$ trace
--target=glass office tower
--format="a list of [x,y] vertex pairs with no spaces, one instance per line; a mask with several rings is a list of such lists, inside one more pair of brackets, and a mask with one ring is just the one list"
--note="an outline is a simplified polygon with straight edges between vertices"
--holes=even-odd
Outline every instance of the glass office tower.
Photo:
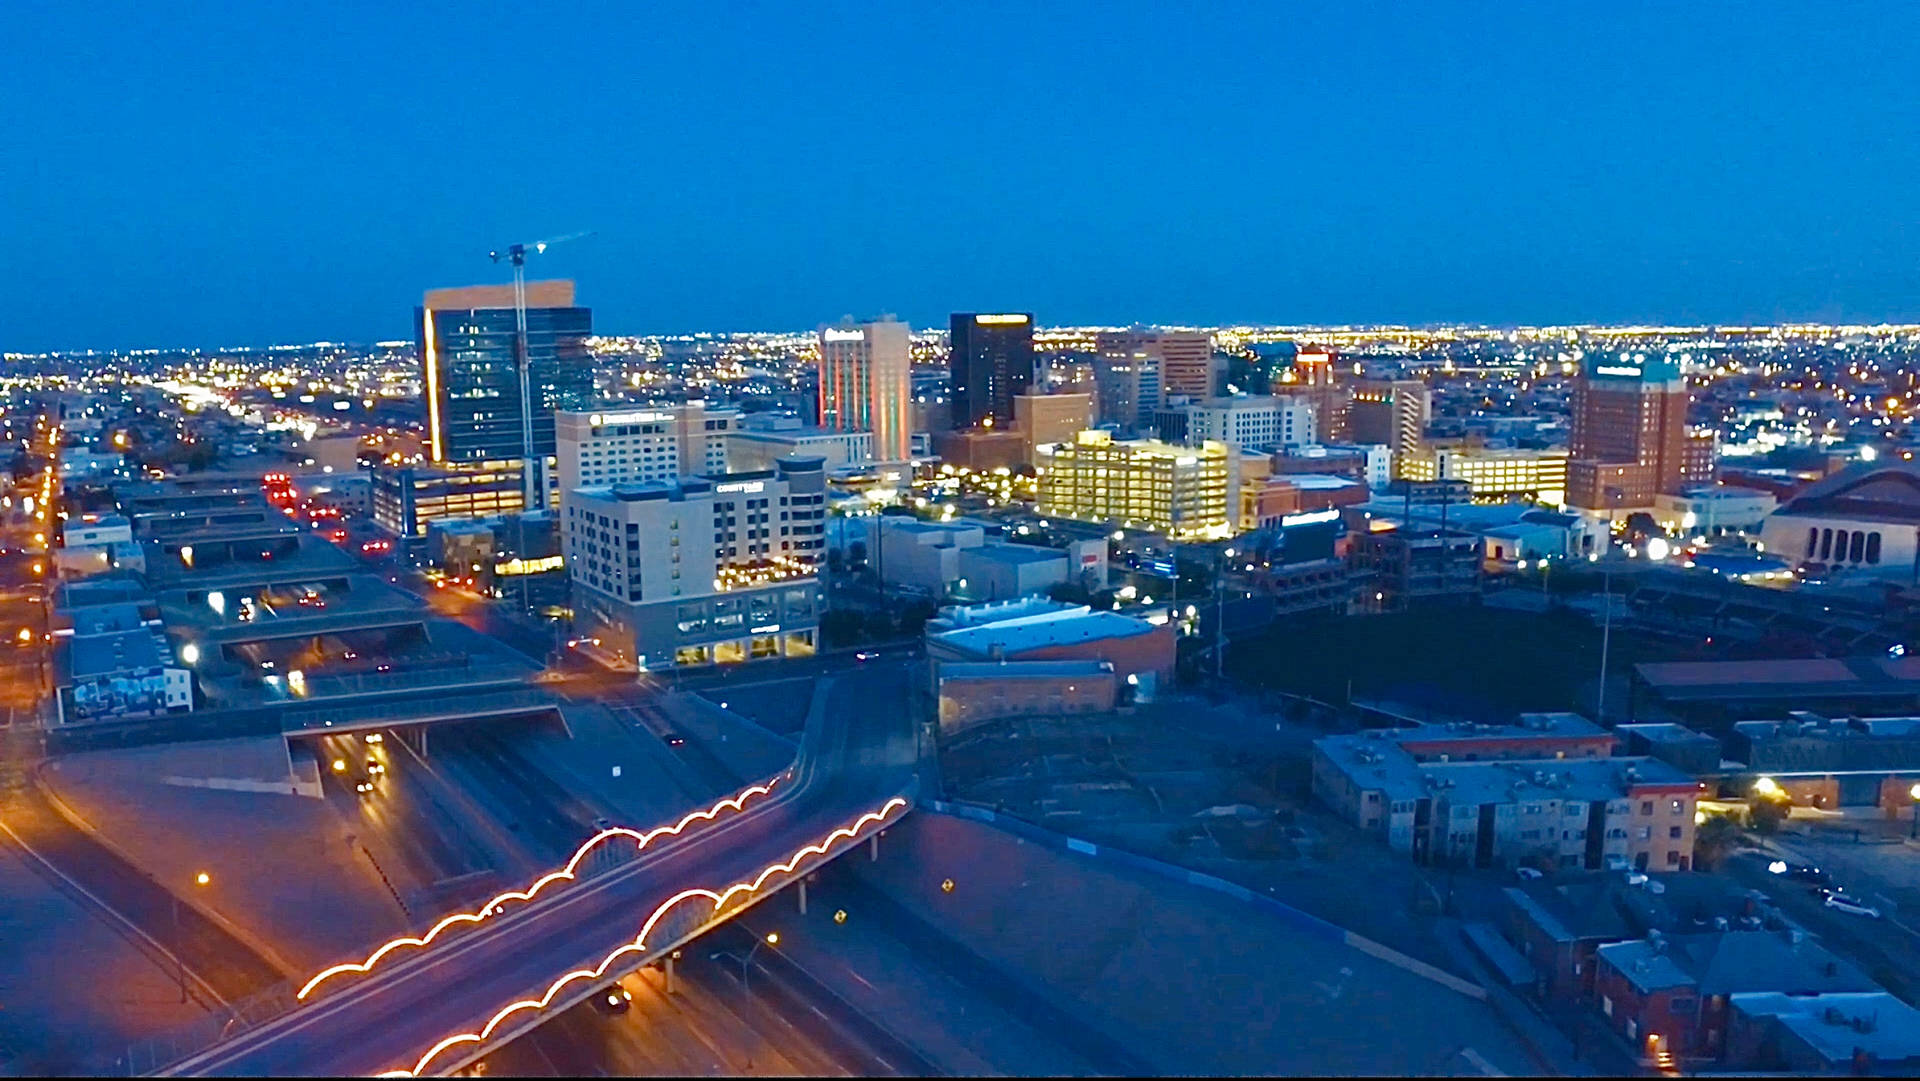
[[[520,459],[523,453],[522,408],[516,362],[516,322],[512,286],[482,286],[430,291],[415,312],[417,340],[424,370],[431,460],[450,463]],[[555,453],[554,410],[582,408],[593,399],[593,367],[586,340],[591,334],[591,309],[574,306],[571,281],[527,282],[527,339],[530,395],[533,400],[533,448],[540,463]]]
[[1035,354],[1031,313],[990,314],[955,313],[950,317],[951,340],[949,393],[952,400],[951,421],[956,431],[980,426],[1011,427],[1013,420],[1013,398],[1029,390],[1035,379]]

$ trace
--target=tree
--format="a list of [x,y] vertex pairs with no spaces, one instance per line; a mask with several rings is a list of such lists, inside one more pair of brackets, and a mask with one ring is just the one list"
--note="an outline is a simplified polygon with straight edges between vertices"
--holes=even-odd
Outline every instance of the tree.
[[1782,824],[1789,818],[1790,804],[1787,800],[1760,797],[1752,800],[1750,811],[1752,825],[1755,831],[1764,834],[1771,834],[1777,832]]
[[1740,843],[1742,832],[1737,822],[1725,815],[1712,815],[1696,829],[1694,857],[1694,866],[1699,869],[1716,870]]

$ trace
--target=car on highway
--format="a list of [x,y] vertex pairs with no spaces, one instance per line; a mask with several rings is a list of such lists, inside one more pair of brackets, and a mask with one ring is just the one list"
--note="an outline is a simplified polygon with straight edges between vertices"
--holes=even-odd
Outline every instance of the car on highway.
[[384,774],[387,770],[384,764],[373,758],[369,758],[366,763],[367,771],[370,777],[377,777]]
[[669,746],[674,747],[679,747],[684,746],[686,740],[681,734],[671,731],[667,731],[662,737]]
[[601,1011],[610,1014],[618,1014],[626,1012],[630,1008],[632,997],[631,992],[618,982],[609,986],[594,998],[594,1002]]
[[1515,876],[1524,881],[1540,880],[1544,877],[1543,873],[1535,868],[1523,866],[1515,868]]
[[378,732],[371,732],[364,735],[364,741],[369,744],[381,744],[385,741],[383,734]]
[[878,651],[870,650],[863,650],[855,653],[855,659],[859,662],[864,662],[877,659],[882,655]]
[[1859,899],[1836,890],[1825,890],[1823,894],[1823,903],[1825,907],[1852,914],[1876,919],[1881,917],[1881,911]]
[[354,783],[354,789],[357,794],[364,796],[371,795],[375,789],[374,783],[370,778],[362,776],[357,778]]

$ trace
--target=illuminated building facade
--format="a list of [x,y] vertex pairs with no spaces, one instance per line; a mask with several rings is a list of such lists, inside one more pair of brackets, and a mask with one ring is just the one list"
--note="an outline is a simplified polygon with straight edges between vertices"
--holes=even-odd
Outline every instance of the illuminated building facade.
[[1232,467],[1230,447],[1212,440],[1190,448],[1151,440],[1118,441],[1105,431],[1079,432],[1074,441],[1039,448],[1038,510],[1041,514],[1166,532],[1179,539],[1226,537],[1234,532],[1230,520]]
[[[519,459],[523,453],[522,407],[516,358],[516,319],[511,286],[477,286],[429,291],[414,316],[428,412],[428,455],[434,463]],[[554,410],[583,406],[593,395],[593,364],[585,342],[592,334],[590,309],[575,306],[572,281],[527,282],[527,337],[530,394],[533,399],[533,447],[541,460],[555,452]]]
[[[1624,353],[1616,355],[1592,354],[1586,358],[1573,392],[1567,502],[1573,507],[1593,513],[1615,514],[1653,508],[1655,494],[1678,490],[1688,479],[1688,437],[1686,417],[1690,396],[1678,362],[1667,357]],[[1697,448],[1691,464],[1695,471],[1701,467]]]
[[733,409],[709,409],[702,399],[683,403],[557,412],[554,417],[559,482],[562,493],[583,486],[671,480],[683,475],[713,475],[728,472],[730,435],[738,427],[739,413]]
[[885,461],[905,461],[911,457],[911,406],[910,333],[907,324],[890,318],[861,324],[846,323],[818,330],[819,366],[819,427],[834,432],[871,432],[873,456]]
[[1136,327],[1122,331],[1103,331],[1096,334],[1096,350],[1099,357],[1123,360],[1142,355],[1155,358],[1163,395],[1195,398],[1209,398],[1221,393],[1224,362],[1216,358],[1210,332]]
[[1496,502],[1517,498],[1558,506],[1564,505],[1568,471],[1568,450],[1495,449],[1466,446],[1435,446],[1403,462],[1398,477],[1419,483],[1445,479],[1467,481],[1473,501]]
[[955,429],[1011,426],[1014,419],[1013,397],[1026,392],[1035,383],[1035,357],[1032,313],[952,313],[950,323],[949,394],[952,402],[951,421]]
[[428,523],[451,520],[482,518],[521,512],[524,501],[520,458],[453,463],[443,466],[379,466],[372,471],[371,498],[374,523],[397,537],[426,537]]
[[1301,348],[1275,389],[1305,397],[1314,407],[1320,442],[1343,444],[1350,440],[1351,391],[1340,381],[1336,354],[1331,350],[1311,346]]
[[1409,462],[1419,455],[1426,428],[1431,419],[1431,392],[1423,380],[1360,380],[1353,383],[1349,419],[1352,438],[1358,443],[1386,445],[1392,453],[1396,476],[1405,477],[1401,463]]
[[576,627],[600,641],[603,652],[646,668],[725,663],[777,656],[809,656],[816,648],[821,601],[815,569],[825,549],[826,485],[823,459],[794,457],[778,460],[772,470],[631,484],[585,486],[568,491],[562,521],[566,561],[573,585]]

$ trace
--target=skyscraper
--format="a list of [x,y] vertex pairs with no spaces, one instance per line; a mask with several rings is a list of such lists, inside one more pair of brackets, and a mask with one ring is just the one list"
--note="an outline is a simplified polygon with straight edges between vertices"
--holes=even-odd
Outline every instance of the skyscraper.
[[[430,290],[415,311],[417,341],[424,371],[429,428],[429,457],[435,462],[518,461],[523,455],[522,411],[516,356],[516,321],[512,286],[499,285]],[[591,335],[591,310],[574,305],[574,284],[569,280],[527,282],[527,341],[530,393],[533,400],[533,449],[540,463],[555,453],[554,409],[583,407],[593,396],[593,370],[585,340]]]
[[1353,385],[1350,419],[1351,438],[1360,443],[1387,445],[1392,453],[1394,476],[1407,477],[1402,463],[1411,462],[1419,456],[1426,428],[1431,418],[1431,393],[1425,383],[1419,379],[1359,380]]
[[1651,507],[1656,493],[1678,490],[1688,473],[1686,417],[1690,396],[1678,364],[1668,357],[1621,353],[1617,357],[1589,354],[1574,385],[1567,498],[1570,505],[1587,511],[1615,513]]
[[1145,354],[1157,358],[1163,394],[1167,396],[1182,396],[1198,399],[1217,396],[1223,388],[1224,362],[1215,359],[1211,334],[1204,332],[1137,327],[1122,331],[1102,331],[1095,337],[1100,356],[1120,359]]
[[979,313],[952,313],[950,324],[949,394],[952,401],[951,421],[957,430],[979,426],[1010,426],[1014,419],[1012,398],[1028,390],[1036,380],[1032,313],[983,314]]
[[1304,395],[1314,404],[1320,441],[1324,443],[1341,444],[1350,439],[1351,391],[1341,383],[1335,363],[1336,355],[1331,349],[1309,346],[1300,348],[1291,367],[1276,387],[1276,391]]
[[872,455],[881,462],[898,462],[911,458],[911,415],[910,332],[906,323],[890,318],[856,325],[849,320],[819,330],[819,424],[827,430],[845,432],[866,431],[872,434]]

